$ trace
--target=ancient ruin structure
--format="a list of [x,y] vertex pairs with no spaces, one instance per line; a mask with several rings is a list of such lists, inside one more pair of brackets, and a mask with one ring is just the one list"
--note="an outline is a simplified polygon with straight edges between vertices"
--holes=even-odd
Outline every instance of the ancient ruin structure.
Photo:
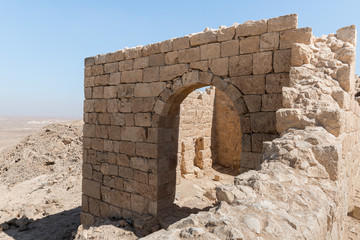
[[[356,192],[359,187],[360,108],[356,98],[355,57],[356,31],[354,26],[346,27],[329,36],[313,37],[311,28],[297,28],[297,15],[293,14],[267,20],[251,21],[172,39],[163,42],[118,51],[85,59],[84,146],[82,223],[86,225],[94,223],[97,219],[115,216],[129,218],[156,219],[171,213],[175,193],[177,160],[181,150],[178,143],[179,135],[180,104],[193,90],[206,86],[214,86],[230,99],[236,112],[241,130],[238,141],[241,145],[238,158],[231,162],[245,172],[236,178],[233,186],[224,187],[222,191],[228,191],[235,197],[229,202],[233,208],[227,216],[236,226],[225,230],[238,236],[276,238],[341,239],[343,228],[343,216],[356,208]],[[205,134],[205,138],[199,139],[197,152],[205,155],[196,164],[206,167],[209,154],[209,134]],[[158,236],[168,235],[174,238],[185,231],[186,223],[174,225],[173,230],[157,232]],[[205,228],[205,214],[190,217],[199,228]],[[216,221],[216,211],[225,211],[223,205],[207,214]],[[185,138],[183,146],[187,147]]]

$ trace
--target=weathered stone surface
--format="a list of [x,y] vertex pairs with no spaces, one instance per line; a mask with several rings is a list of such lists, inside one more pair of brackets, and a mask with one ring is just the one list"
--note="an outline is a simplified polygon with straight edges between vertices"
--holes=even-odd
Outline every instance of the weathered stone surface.
[[236,26],[236,37],[242,37],[254,35],[259,35],[263,33],[266,33],[268,29],[267,20],[261,20],[257,21],[248,21],[242,24]]
[[234,76],[248,75],[252,74],[252,72],[253,56],[250,54],[246,54],[248,55],[243,55],[231,57],[229,59],[229,76],[233,77]]
[[164,81],[171,80],[182,75],[183,74],[188,71],[189,66],[186,64],[175,64],[177,65],[173,65],[160,67],[160,81]]
[[221,44],[221,57],[235,56],[239,55],[239,41],[237,40],[233,40],[229,41],[223,42]]
[[278,73],[279,72],[289,72],[290,68],[291,58],[291,50],[278,50],[274,52],[273,65],[274,72]]
[[269,93],[282,93],[282,87],[287,86],[289,86],[289,80],[290,82],[289,74],[287,73],[279,73],[277,74],[267,74],[266,77],[266,92]]
[[259,51],[260,45],[260,40],[259,36],[251,36],[253,37],[249,37],[240,39],[240,54],[254,53]]
[[215,75],[221,76],[225,76],[228,75],[229,63],[229,59],[227,58],[216,58],[218,59],[214,59],[210,60],[209,69],[210,67],[211,72]]
[[124,83],[133,83],[140,82],[142,81],[142,77],[143,71],[141,70],[134,70],[132,71],[123,71],[122,73],[121,82]]
[[339,39],[350,43],[354,46],[356,46],[357,38],[357,33],[355,25],[351,25],[351,26],[344,27],[337,30],[336,35]]
[[288,30],[280,33],[280,49],[282,49],[291,48],[293,43],[301,43],[307,45],[313,44],[312,43],[313,36],[312,33],[312,29],[310,28],[300,28],[298,29]]
[[228,27],[220,28],[218,31],[217,39],[219,42],[231,40],[235,37],[236,28],[235,26],[232,26]]
[[310,63],[313,53],[311,49],[307,45],[295,43],[292,47],[291,58],[291,65],[294,66],[301,66],[301,65]]
[[285,30],[293,29],[297,28],[297,24],[298,20],[297,14],[289,14],[291,15],[282,16],[274,18],[268,20],[268,32],[284,31]]
[[259,53],[255,53],[253,56],[253,74],[264,74],[268,73],[272,71],[272,52],[263,52]]
[[182,50],[179,51],[179,63],[186,63],[195,62],[199,60],[200,60],[200,49],[198,46],[197,48],[193,48]]
[[190,37],[188,36],[183,36],[185,37],[175,38],[173,40],[173,49],[174,51],[183,49],[191,47],[190,46],[190,42],[189,44]]
[[270,32],[272,33],[267,33],[260,35],[260,51],[264,51],[275,50],[279,48],[279,33],[277,32]]
[[244,98],[246,104],[249,111],[250,112],[259,112],[261,109],[261,95],[245,95]]
[[263,95],[262,96],[262,106],[261,110],[264,111],[275,111],[281,108],[282,106],[282,94],[265,94]]
[[200,48],[200,52],[201,60],[205,60],[209,59],[218,58],[220,57],[220,44],[218,43],[211,43],[213,44],[201,45]]
[[263,75],[250,75],[252,76],[247,76],[235,77],[231,78],[231,82],[237,86],[242,92],[244,94],[261,94],[265,93],[265,76]]
[[273,112],[261,112],[257,113],[251,113],[250,116],[251,126],[251,130],[254,132],[258,132],[258,133],[262,132],[267,133],[276,133],[276,122],[275,113]]
[[209,43],[216,42],[217,38],[217,32],[212,30],[208,31],[195,34],[190,37],[190,45],[192,46],[196,46]]

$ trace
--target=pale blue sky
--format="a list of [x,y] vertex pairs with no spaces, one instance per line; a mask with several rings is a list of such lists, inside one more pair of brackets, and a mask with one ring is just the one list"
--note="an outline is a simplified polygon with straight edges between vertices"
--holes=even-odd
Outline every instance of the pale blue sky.
[[[115,51],[120,49],[162,41],[167,39],[201,31],[207,27],[217,28],[221,25],[229,26],[236,22],[240,23],[250,20],[268,19],[274,17],[294,13],[299,14],[299,27],[312,27],[315,35],[334,33],[339,28],[353,24],[360,27],[360,0],[331,1],[317,0],[293,1],[289,0],[273,1],[264,0],[212,1],[185,0],[179,1],[99,1],[53,0],[34,1],[0,0],[0,28],[1,32],[0,47],[0,115],[16,116],[41,116],[81,118],[83,97],[83,58],[90,56]],[[360,63],[358,58],[356,73],[360,72]]]

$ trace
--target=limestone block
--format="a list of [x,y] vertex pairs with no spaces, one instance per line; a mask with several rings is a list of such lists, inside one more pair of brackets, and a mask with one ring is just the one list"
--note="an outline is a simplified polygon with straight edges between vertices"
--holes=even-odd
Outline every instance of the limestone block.
[[200,47],[200,56],[201,60],[205,60],[209,59],[218,58],[220,57],[220,43],[214,43],[210,44],[202,45]]
[[149,57],[149,65],[152,66],[161,66],[165,65],[165,54],[161,53],[157,54],[151,55]]
[[117,72],[118,70],[118,63],[116,62],[112,63],[108,63],[104,65],[104,72],[106,73],[110,73]]
[[293,29],[297,28],[298,17],[297,14],[289,14],[291,15],[287,15],[274,18],[268,20],[268,32],[284,31],[285,30]]
[[210,85],[211,83],[211,82],[213,75],[211,73],[205,72],[200,72],[199,75],[199,82],[206,85]]
[[164,82],[154,82],[152,83],[139,83],[135,85],[134,93],[135,97],[154,97],[159,96],[160,93],[164,90],[166,83]]
[[279,33],[277,32],[270,32],[272,33],[267,33],[260,35],[260,51],[262,51],[275,50],[279,48]]
[[138,58],[142,57],[142,47],[140,46],[138,47],[125,49],[124,51],[125,59],[131,59]]
[[110,76],[111,75],[108,74],[104,75],[96,76],[94,79],[94,86],[102,86],[109,85],[109,80]]
[[260,40],[259,36],[250,36],[252,37],[241,38],[240,41],[240,54],[244,54],[251,53],[259,52],[260,44]]
[[138,142],[139,141],[145,141],[145,129],[141,127],[123,127],[121,133],[121,140],[126,141]]
[[91,74],[92,76],[96,75],[100,75],[104,73],[104,70],[103,65],[95,65],[91,67]]
[[249,111],[250,112],[259,112],[261,108],[261,95],[244,95],[244,99],[246,104]]
[[131,60],[127,60],[121,61],[119,63],[119,71],[123,71],[132,70],[133,68],[133,64],[134,60],[132,58]]
[[268,141],[270,141],[276,138],[278,136],[274,134],[260,134],[254,133],[256,134],[252,134],[252,151],[255,152],[261,153],[263,150],[263,142]]
[[231,82],[237,86],[242,92],[244,94],[261,94],[265,93],[265,76],[263,75],[252,75],[248,76],[244,76],[236,77],[231,78]]
[[280,134],[290,128],[294,128],[303,129],[306,127],[304,126],[309,126],[314,125],[315,121],[307,118],[301,111],[300,109],[285,109],[285,108],[277,110],[276,114],[276,118],[277,122],[276,123],[277,130]]
[[260,161],[262,157],[262,155],[261,153],[247,152],[243,152],[241,153],[240,162],[240,167],[250,169],[257,169],[260,165]]
[[157,152],[158,146],[157,144],[145,143],[137,142],[136,145],[136,155],[148,158],[156,158],[157,156]]
[[82,224],[87,227],[88,227],[94,224],[95,223],[95,219],[94,216],[89,213],[88,213],[81,211],[80,214],[80,220],[81,224]]
[[232,40],[230,41],[222,42],[221,45],[221,57],[235,56],[239,55],[239,40]]
[[242,151],[245,152],[250,152],[252,151],[251,142],[251,134],[243,134],[242,137],[242,142],[241,140],[242,146]]
[[113,53],[109,53],[105,54],[105,63],[109,63],[116,62],[116,55],[113,51]]
[[190,37],[190,45],[192,46],[196,46],[209,43],[216,42],[217,40],[217,31],[211,30],[210,31],[202,32],[195,34]]
[[338,29],[336,33],[336,37],[343,41],[351,43],[354,46],[356,46],[357,38],[357,33],[355,25],[352,25]]
[[92,180],[89,180],[85,178],[83,178],[82,183],[82,190],[83,194],[84,194],[88,196],[92,197],[96,199],[100,199],[100,183]]
[[235,102],[238,99],[242,96],[242,94],[237,87],[236,87],[232,84],[228,84],[225,90],[224,91],[231,100]]
[[222,76],[226,76],[228,75],[229,63],[229,59],[227,58],[216,58],[218,59],[214,59],[210,60],[210,64],[209,65],[211,72],[215,75]]
[[212,85],[219,89],[219,90],[223,91],[225,90],[227,86],[227,82],[224,81],[224,80],[217,76],[214,76],[212,80]]
[[186,63],[195,62],[199,60],[200,60],[200,48],[198,47],[194,48],[193,48],[181,50],[179,52],[179,63]]
[[288,72],[290,71],[291,55],[291,50],[278,50],[274,52],[274,56],[273,63],[274,72],[278,73],[279,72]]
[[94,100],[94,111],[97,112],[106,112],[107,104],[107,100],[103,99],[98,99]]
[[140,58],[134,59],[133,65],[133,69],[138,69],[145,68],[149,66],[149,57],[144,57]]
[[94,100],[84,100],[84,112],[94,112]]
[[121,73],[119,72],[115,72],[117,73],[111,73],[109,79],[109,85],[116,85],[120,84],[121,77]]
[[115,61],[123,61],[125,58],[124,50],[120,50],[116,52],[115,53]]
[[106,163],[102,163],[101,166],[101,171],[104,175],[108,175],[117,176],[118,174],[118,166],[116,165],[114,165]]
[[261,111],[275,111],[281,108],[282,106],[282,94],[266,94],[262,95],[262,106]]
[[312,42],[313,37],[311,28],[307,27],[308,28],[303,28],[288,30],[280,33],[280,49],[282,49],[291,48],[293,43],[301,43],[306,45],[310,45],[313,41]]
[[135,114],[135,126],[137,126],[150,127],[151,125],[151,114],[149,113],[139,113]]
[[354,217],[356,219],[360,220],[360,207],[355,205],[353,210],[352,217]]
[[194,62],[190,63],[190,68],[193,69],[202,70],[200,71],[206,72],[208,70],[209,66],[209,65],[207,60],[202,61]]
[[165,54],[165,64],[170,65],[179,63],[179,51],[175,51],[173,52],[169,52]]
[[143,56],[147,56],[152,55],[159,53],[160,53],[160,43],[153,43],[155,44],[150,44],[143,47],[142,52]]
[[[134,156],[135,154],[135,143],[133,142],[127,142],[124,141],[120,142],[119,148],[119,152],[123,154],[125,154],[129,156]],[[121,159],[118,159],[118,164],[119,164],[119,160]],[[120,167],[119,169],[119,175],[120,173]],[[123,165],[124,166],[124,164],[120,164],[121,165]],[[125,167],[126,166],[128,165],[125,165]]]
[[165,104],[162,100],[158,99],[155,104],[154,108],[154,112],[158,114],[161,114],[164,108]]
[[160,52],[164,53],[169,52],[173,50],[173,41],[174,40],[170,39],[162,42],[160,42]]
[[95,63],[96,65],[103,64],[106,62],[106,54],[103,54],[95,56]]
[[117,125],[124,126],[125,124],[125,114],[119,113],[115,113],[110,115],[110,119],[111,125]]
[[116,98],[117,96],[117,87],[115,86],[105,86],[104,89],[104,98]]
[[159,71],[160,71],[158,66],[154,67],[145,68],[143,71],[143,82],[155,82],[159,80]]
[[191,47],[190,46],[190,37],[188,36],[183,36],[185,37],[175,38],[173,40],[173,49],[174,51],[183,49]]
[[106,111],[110,113],[117,113],[119,110],[119,100],[117,99],[108,99],[106,105]]
[[189,67],[188,64],[175,64],[177,65],[164,66],[160,67],[160,81],[166,81],[171,80],[182,75],[186,72],[187,72]]
[[116,87],[118,88],[117,93],[118,97],[131,97],[135,94],[134,93],[135,84],[121,84]]
[[111,203],[117,207],[119,207],[125,209],[131,209],[131,202],[130,193],[125,192],[123,191],[119,191],[115,189],[111,189],[110,195]]
[[263,74],[268,73],[272,71],[272,52],[263,52],[259,53],[255,53],[253,56],[253,74]]
[[291,58],[291,65],[294,66],[300,66],[304,64],[309,64],[311,59],[313,55],[313,52],[309,46],[302,44],[294,43],[292,47]]
[[335,53],[335,58],[339,60],[344,63],[351,65],[354,63],[355,63],[356,57],[356,51],[354,47],[345,47],[338,49]]
[[267,20],[252,21],[252,20],[236,26],[236,37],[242,37],[255,35],[259,35],[267,32],[268,27],[267,24]]
[[193,71],[185,73],[182,77],[182,81],[184,86],[189,86],[195,83],[198,83],[199,81],[199,72],[197,71]]
[[91,87],[95,85],[94,83],[95,77],[85,77],[84,80],[84,86],[87,87]]
[[91,142],[91,149],[95,150],[102,151],[104,147],[104,140],[100,139],[93,138]]
[[240,121],[241,125],[240,123],[242,133],[251,133],[250,117],[248,116],[241,116]]
[[122,72],[121,83],[132,83],[141,82],[142,80],[143,71],[141,70],[132,70],[130,71],[124,71]]
[[85,57],[84,63],[85,67],[90,67],[94,65],[95,65],[95,57],[87,57],[86,59]]
[[109,139],[114,140],[121,140],[121,127],[119,126],[108,126],[107,129],[109,137]]
[[279,73],[275,74],[267,74],[266,77],[266,92],[269,93],[282,93],[282,87],[286,87],[289,86],[289,81],[290,81],[288,73]]
[[238,56],[230,57],[229,62],[229,76],[233,77],[234,76],[248,75],[252,74],[252,69],[253,59],[252,54],[248,54],[246,55],[242,55]]
[[84,72],[84,76],[87,77],[91,77],[92,75],[92,68],[90,67],[85,67]]
[[232,26],[228,27],[220,28],[218,31],[217,39],[219,42],[226,41],[230,40],[234,38],[235,34],[236,31],[235,26]]
[[104,98],[104,87],[95,87],[93,88],[92,97],[95,99],[99,99]]
[[257,133],[276,133],[276,123],[275,112],[259,112],[257,113],[250,113],[251,131]]
[[345,91],[349,92],[353,89],[354,89],[355,84],[355,80],[353,77],[352,72],[350,66],[346,65],[343,66],[337,69],[336,75],[337,79],[338,80],[340,85]]

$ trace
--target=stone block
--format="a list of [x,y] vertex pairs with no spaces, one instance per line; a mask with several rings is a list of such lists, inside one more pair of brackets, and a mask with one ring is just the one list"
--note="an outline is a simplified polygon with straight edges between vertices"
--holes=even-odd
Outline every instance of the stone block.
[[239,55],[239,40],[232,40],[230,41],[222,42],[221,45],[221,57],[235,56]]
[[138,46],[140,47],[129,48],[124,50],[125,58],[126,59],[131,59],[138,58],[142,57],[142,46]]
[[259,35],[263,33],[266,33],[268,28],[267,24],[267,20],[261,20],[257,21],[248,21],[242,24],[237,25],[236,30],[236,37],[243,37],[255,35]]
[[146,97],[142,98],[136,98],[131,101],[131,106],[132,110],[134,113],[141,112],[147,112],[152,111],[155,102],[154,98],[150,97]]
[[151,44],[144,46],[142,50],[143,56],[147,56],[155,54],[160,53],[160,43],[153,43],[155,44]]
[[262,155],[261,153],[246,152],[242,152],[241,154],[240,161],[240,167],[250,169],[256,169],[260,166]]
[[165,54],[161,53],[153,55],[151,55],[149,57],[149,65],[152,66],[161,66],[165,65]]
[[276,133],[276,123],[275,112],[260,112],[256,113],[250,113],[250,117],[251,131],[257,133]]
[[284,49],[291,48],[293,43],[302,43],[306,45],[308,45],[312,44],[313,35],[312,34],[312,29],[308,27],[309,28],[303,28],[288,30],[280,33],[280,49]]
[[110,120],[110,115],[111,115],[113,114],[104,113],[100,113],[98,116],[99,123],[103,125],[110,125],[111,121]]
[[156,67],[145,68],[143,71],[143,82],[154,82],[159,81],[159,73],[160,69],[157,65]]
[[131,156],[135,155],[135,144],[134,142],[130,142],[122,141],[119,146],[119,152]]
[[120,50],[116,52],[115,53],[115,61],[123,61],[125,59],[124,50]]
[[228,84],[221,78],[217,76],[216,76],[212,78],[212,85],[219,89],[219,90],[224,91],[226,88]]
[[99,75],[103,74],[104,73],[104,69],[103,65],[95,65],[91,67],[91,74],[92,76]]
[[207,60],[202,61],[194,62],[190,63],[190,68],[193,69],[202,70],[200,71],[206,72],[208,70],[209,66],[209,65]]
[[239,89],[232,84],[228,84],[225,90],[224,91],[230,99],[234,102],[236,102],[242,95],[242,94]]
[[247,107],[249,111],[250,112],[259,112],[261,109],[261,95],[244,95],[244,99]]
[[199,82],[206,85],[210,85],[211,83],[211,82],[213,75],[211,73],[205,72],[200,72],[199,75]]
[[110,210],[110,205],[104,202],[99,202],[100,206],[99,205],[100,209],[100,216],[103,218],[107,218],[111,216],[112,214],[112,212]]
[[190,44],[192,47],[195,46],[206,44],[214,42],[218,41],[217,40],[217,32],[212,30],[211,30],[210,31],[202,32],[195,34],[190,37]]
[[144,183],[147,184],[148,182],[148,173],[146,172],[141,171],[137,170],[134,170],[134,180],[140,183]]
[[119,111],[124,113],[127,112],[131,112],[132,110],[132,104],[133,106],[132,102],[127,99],[121,99],[119,105]]
[[182,82],[184,86],[188,86],[199,82],[199,72],[197,71],[193,71],[185,73],[182,77]]
[[144,57],[140,58],[134,59],[133,65],[133,69],[139,69],[148,67],[150,65],[149,61],[149,57]]
[[92,180],[89,180],[85,178],[83,178],[82,183],[82,190],[83,194],[84,194],[88,196],[92,197],[96,199],[100,199],[100,183]]
[[200,48],[198,47],[194,48],[192,48],[181,50],[179,52],[179,63],[186,63],[195,62],[199,60],[200,60]]
[[289,85],[290,78],[288,73],[278,73],[276,74],[267,74],[266,77],[266,92],[269,93],[282,93],[282,87],[288,87]]
[[98,99],[94,100],[94,111],[97,112],[102,112],[102,113],[106,112],[107,108],[107,100],[103,99]]
[[256,134],[252,134],[252,151],[255,152],[262,153],[263,149],[263,142],[268,141],[270,141],[276,138],[278,136],[274,134],[260,134],[254,133]]
[[258,53],[255,53],[253,56],[253,74],[264,74],[268,73],[272,71],[272,52],[262,52]]
[[158,147],[157,144],[145,143],[137,142],[136,145],[136,155],[143,157],[150,158],[156,158],[157,156],[157,151]]
[[173,41],[174,40],[170,39],[162,42],[160,42],[160,52],[164,53],[169,52],[173,50]]
[[258,36],[250,36],[252,37],[248,37],[240,39],[240,54],[244,54],[251,53],[259,52],[260,46],[260,37]]
[[109,63],[116,62],[116,54],[114,53],[108,53],[106,54],[105,55],[105,63]]
[[145,129],[141,127],[123,127],[121,133],[121,140],[128,141],[136,142],[141,141],[145,141],[146,137],[145,136]]
[[147,172],[149,169],[148,159],[139,157],[135,157],[131,158],[130,166],[134,169],[140,170],[144,172]]
[[213,44],[201,45],[200,48],[200,56],[201,60],[205,60],[209,59],[218,58],[220,57],[220,43],[211,43]]
[[265,76],[263,75],[252,75],[248,76],[244,76],[236,77],[231,78],[231,82],[237,86],[242,92],[244,94],[261,94],[265,93]]
[[95,85],[94,80],[95,82],[95,77],[85,77],[84,80],[84,86],[87,87],[93,87]]
[[282,31],[286,30],[293,29],[297,28],[298,17],[297,14],[289,14],[291,15],[287,15],[274,18],[268,20],[268,32],[275,32]]
[[121,61],[119,63],[119,71],[122,71],[120,72],[125,71],[132,70],[133,68],[133,64],[134,60],[132,58],[131,60],[127,60]]
[[131,206],[130,205],[131,200],[130,197],[130,193],[125,192],[123,191],[119,191],[115,189],[111,189],[110,195],[111,203],[112,204],[118,207],[126,209],[130,209]]
[[119,126],[108,126],[108,131],[109,139],[114,140],[121,140],[121,127]]
[[119,112],[119,100],[117,99],[108,99],[106,105],[106,111],[110,113],[115,113]]
[[175,64],[177,65],[164,66],[160,67],[160,81],[166,81],[171,80],[182,75],[186,72],[187,72],[189,68],[188,64]]
[[274,72],[278,73],[279,72],[288,72],[290,71],[291,55],[291,49],[287,50],[278,50],[274,52],[273,66]]
[[88,213],[81,211],[80,214],[80,220],[81,224],[85,226],[85,227],[89,227],[95,223],[95,219],[94,216],[89,213]]
[[143,71],[141,70],[134,70],[130,71],[124,71],[122,72],[121,83],[135,83],[140,82],[142,81],[142,77]]
[[264,51],[275,50],[279,48],[279,41],[280,43],[279,37],[279,33],[277,32],[272,32],[270,33],[266,33],[261,35],[260,38],[260,51]]
[[229,59],[227,58],[216,58],[218,59],[214,59],[210,60],[210,64],[209,65],[210,69],[214,75],[222,76],[226,76],[228,75],[229,63]]
[[341,40],[347,42],[351,43],[354,46],[356,46],[357,38],[357,33],[355,25],[350,25],[352,26],[348,26],[338,29],[336,33],[336,37]]
[[240,120],[240,124],[242,133],[251,133],[251,129],[250,118],[249,116],[241,116]]
[[96,66],[97,65],[104,64],[106,61],[106,54],[102,54],[100,55],[96,55],[94,58]]
[[105,86],[104,89],[104,98],[108,99],[111,98],[116,98],[117,96],[117,87],[115,86]]
[[118,166],[116,165],[114,165],[106,163],[102,163],[101,166],[101,171],[104,175],[108,175],[117,176],[118,174]]
[[191,47],[190,46],[190,38],[189,36],[185,36],[183,37],[171,39],[173,40],[173,49],[174,51],[183,49]]
[[119,66],[117,62],[113,62],[115,63],[108,63],[104,65],[104,72],[107,73],[113,73],[118,71],[118,68]]
[[109,85],[109,82],[110,74],[108,74],[104,75],[96,76],[94,79],[94,86],[102,86]]
[[139,113],[135,114],[135,126],[137,126],[150,127],[151,125],[151,114],[149,113]]
[[312,49],[308,46],[303,44],[294,43],[292,46],[291,53],[291,66],[300,66],[304,64],[309,64],[313,55],[313,53]]
[[235,33],[236,31],[235,26],[232,26],[228,27],[220,28],[217,33],[217,39],[219,42],[231,40],[235,37]]
[[243,134],[242,137],[242,142],[241,140],[242,146],[242,152],[250,152],[252,151],[251,144],[251,134]]
[[84,63],[85,67],[90,67],[94,65],[95,65],[95,57],[87,57],[86,59],[85,57]]
[[252,70],[253,60],[252,54],[248,54],[246,55],[242,55],[238,56],[230,57],[229,62],[229,76],[233,77],[235,76],[248,75],[252,74]]
[[154,97],[159,96],[160,93],[164,90],[166,83],[164,82],[154,82],[152,83],[139,83],[135,85],[134,93],[135,97]]
[[104,87],[94,87],[93,90],[92,94],[92,98],[96,99],[100,99],[104,98]]
[[116,85],[120,84],[121,74],[120,72],[115,72],[117,73],[111,73],[109,79],[109,84],[112,85]]
[[179,63],[179,51],[175,51],[173,52],[169,52],[165,54],[165,64],[170,65]]

